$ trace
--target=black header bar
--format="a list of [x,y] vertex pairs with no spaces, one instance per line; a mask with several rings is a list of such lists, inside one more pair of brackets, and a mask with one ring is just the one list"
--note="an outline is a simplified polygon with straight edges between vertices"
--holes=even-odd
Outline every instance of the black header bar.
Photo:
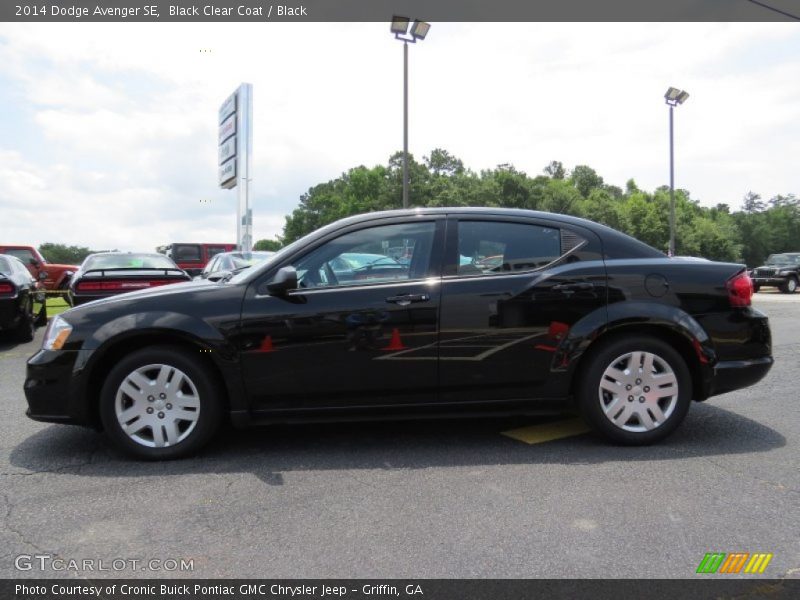
[[795,22],[800,18],[800,2],[796,0],[302,0],[287,2],[273,2],[265,0],[4,0],[0,4],[0,22],[255,22],[389,22],[392,15],[403,15],[431,22],[720,22],[778,21]]

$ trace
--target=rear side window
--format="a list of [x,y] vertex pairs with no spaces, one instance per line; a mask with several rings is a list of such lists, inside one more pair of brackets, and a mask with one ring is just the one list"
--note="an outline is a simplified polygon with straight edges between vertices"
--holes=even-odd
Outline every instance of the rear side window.
[[173,247],[172,258],[176,261],[201,261],[201,250],[199,245],[193,245],[183,244],[181,245],[177,245]]
[[562,241],[562,231],[556,228],[524,223],[493,221],[460,221],[458,231],[458,265],[457,272],[458,276],[497,274],[526,271],[542,267],[554,261],[571,248],[564,248],[565,245],[575,248],[575,235],[568,231]]

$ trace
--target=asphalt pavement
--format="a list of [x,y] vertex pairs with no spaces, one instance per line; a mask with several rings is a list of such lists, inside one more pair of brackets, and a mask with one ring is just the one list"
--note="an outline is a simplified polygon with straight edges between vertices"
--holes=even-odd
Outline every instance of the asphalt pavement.
[[[613,447],[576,426],[541,418],[281,426],[242,431],[228,430],[197,458],[163,463],[133,462],[111,448],[102,434],[76,427],[40,424],[24,417],[24,360],[40,346],[42,330],[32,344],[0,343],[0,577],[279,577],[522,578],[693,577],[706,552],[773,553],[764,577],[800,577],[800,428],[797,387],[800,380],[800,294],[757,293],[754,304],[771,316],[776,364],[766,379],[753,387],[694,404],[681,428],[665,442],[646,448]],[[36,561],[32,555],[45,555],[65,562]],[[521,430],[545,433],[522,436],[502,435]],[[180,571],[181,559],[193,569]]]

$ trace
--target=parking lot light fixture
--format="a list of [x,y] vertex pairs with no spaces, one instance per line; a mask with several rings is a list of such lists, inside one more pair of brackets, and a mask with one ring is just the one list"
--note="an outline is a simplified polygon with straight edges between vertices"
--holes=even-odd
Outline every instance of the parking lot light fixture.
[[684,103],[689,96],[688,92],[670,86],[664,96],[667,105],[669,106],[669,130],[670,152],[670,205],[669,224],[670,228],[669,255],[674,256],[676,251],[675,246],[675,208],[674,185],[674,140],[673,111],[674,107]]
[[391,24],[391,32],[397,36],[405,35],[407,33],[410,22],[409,18],[397,16],[393,16]]
[[396,39],[403,42],[404,62],[404,86],[403,125],[403,181],[402,204],[403,208],[409,208],[409,185],[408,162],[408,43],[415,43],[419,40],[424,40],[430,29],[430,24],[419,20],[415,20],[409,32],[410,18],[393,15],[390,29]]

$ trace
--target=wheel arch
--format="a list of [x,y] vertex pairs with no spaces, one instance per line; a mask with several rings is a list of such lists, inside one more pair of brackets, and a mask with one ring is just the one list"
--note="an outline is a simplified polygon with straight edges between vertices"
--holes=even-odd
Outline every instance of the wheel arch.
[[168,346],[197,354],[197,359],[223,392],[221,399],[223,414],[230,414],[231,408],[240,390],[231,385],[231,377],[225,377],[225,368],[214,356],[214,349],[201,340],[183,332],[175,331],[142,330],[135,333],[110,339],[94,352],[85,367],[84,384],[84,393],[87,400],[89,420],[94,427],[102,429],[100,414],[100,396],[103,384],[108,373],[119,360],[130,353],[149,347],[158,346]]
[[[618,339],[635,335],[649,336],[661,340],[675,349],[683,359],[689,371],[692,381],[692,399],[703,400],[709,396],[711,378],[713,374],[711,366],[716,360],[713,348],[707,334],[691,316],[681,311],[675,311],[668,319],[663,315],[651,315],[647,318],[622,318],[612,321],[582,337],[581,343],[573,342],[572,347],[581,349],[572,354],[570,362],[570,395],[574,395],[583,370],[590,364],[592,358],[603,346]],[[663,307],[659,307],[658,312],[663,312]]]

